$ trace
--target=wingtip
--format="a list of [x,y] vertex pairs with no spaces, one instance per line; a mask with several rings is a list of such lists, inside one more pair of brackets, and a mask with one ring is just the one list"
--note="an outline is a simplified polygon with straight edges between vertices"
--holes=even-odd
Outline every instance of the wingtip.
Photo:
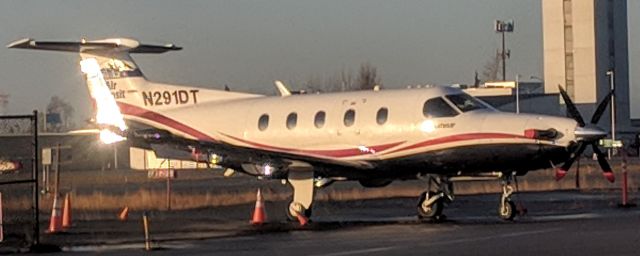
[[24,38],[17,40],[10,43],[5,46],[8,48],[18,48],[18,47],[29,43],[33,40],[30,38]]

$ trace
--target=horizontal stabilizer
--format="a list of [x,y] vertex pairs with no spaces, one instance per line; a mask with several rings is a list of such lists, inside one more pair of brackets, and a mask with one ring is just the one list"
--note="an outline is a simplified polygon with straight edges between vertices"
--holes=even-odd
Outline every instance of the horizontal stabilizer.
[[24,39],[18,40],[6,45],[9,48],[31,49],[56,51],[77,52],[88,52],[103,51],[107,50],[112,51],[125,51],[131,53],[163,53],[169,51],[181,50],[183,48],[173,45],[175,44],[157,45],[141,44],[137,40],[125,38],[112,38],[101,40],[88,41],[84,40],[77,42],[65,41],[67,42],[57,41],[38,41],[28,38]]

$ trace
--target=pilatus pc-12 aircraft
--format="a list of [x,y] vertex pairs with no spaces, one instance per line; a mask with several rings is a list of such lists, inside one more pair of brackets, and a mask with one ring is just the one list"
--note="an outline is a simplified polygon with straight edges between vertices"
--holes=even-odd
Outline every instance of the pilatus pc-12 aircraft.
[[494,178],[501,180],[503,190],[498,211],[501,218],[510,220],[516,214],[512,200],[514,176],[558,165],[556,178],[561,179],[588,145],[592,145],[606,178],[613,182],[611,169],[595,142],[607,134],[595,126],[605,109],[610,96],[603,100],[589,123],[585,122],[564,90],[560,89],[568,110],[573,119],[540,115],[503,113],[456,88],[437,86],[419,89],[380,90],[298,95],[291,95],[280,83],[281,96],[269,96],[149,82],[129,55],[134,53],[146,54],[180,50],[176,45],[148,45],[123,37],[102,40],[73,42],[37,41],[29,39],[18,40],[7,46],[13,48],[76,52],[81,55],[80,67],[86,78],[90,93],[96,105],[96,122],[101,128],[101,139],[114,141],[128,139],[135,145],[154,150],[158,157],[206,162],[255,176],[287,180],[294,192],[287,211],[291,218],[300,213],[310,217],[315,187],[324,187],[335,181],[357,181],[365,187],[382,187],[396,180],[425,179],[426,190],[421,194],[417,208],[419,216],[436,219],[442,216],[443,206],[454,199],[452,181]]

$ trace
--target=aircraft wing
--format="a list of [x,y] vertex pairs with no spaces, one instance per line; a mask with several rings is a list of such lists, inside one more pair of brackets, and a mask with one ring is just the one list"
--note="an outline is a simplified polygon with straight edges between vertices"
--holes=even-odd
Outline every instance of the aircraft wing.
[[134,146],[149,148],[153,150],[157,157],[172,159],[205,162],[239,170],[243,170],[257,175],[261,173],[252,173],[246,169],[249,165],[258,166],[268,164],[278,168],[286,169],[295,163],[303,162],[318,168],[330,168],[367,170],[374,167],[371,163],[364,161],[347,161],[339,159],[318,157],[309,155],[302,155],[276,151],[240,146],[218,141],[214,142],[202,141],[189,139],[174,135],[167,131],[155,129],[141,129],[130,133],[129,140],[133,142]]

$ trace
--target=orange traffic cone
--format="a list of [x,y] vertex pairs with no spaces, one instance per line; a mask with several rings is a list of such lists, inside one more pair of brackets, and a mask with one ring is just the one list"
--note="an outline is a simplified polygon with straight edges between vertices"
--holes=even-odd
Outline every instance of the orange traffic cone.
[[257,198],[254,211],[252,221],[251,219],[251,224],[255,225],[259,225],[264,223],[266,218],[266,215],[264,209],[264,201],[260,189],[258,189],[257,194]]
[[299,222],[300,226],[304,226],[308,224],[309,220],[308,219],[303,213],[298,211],[296,216]]
[[49,227],[47,231],[47,233],[56,233],[61,231],[62,229],[61,221],[62,223],[61,209],[59,201],[59,195],[55,194],[53,204]]
[[121,221],[126,221],[128,217],[129,208],[127,207],[125,207],[118,216],[118,219]]
[[62,227],[63,229],[67,229],[71,227],[72,218],[71,209],[71,203],[70,194],[66,192],[62,213]]

